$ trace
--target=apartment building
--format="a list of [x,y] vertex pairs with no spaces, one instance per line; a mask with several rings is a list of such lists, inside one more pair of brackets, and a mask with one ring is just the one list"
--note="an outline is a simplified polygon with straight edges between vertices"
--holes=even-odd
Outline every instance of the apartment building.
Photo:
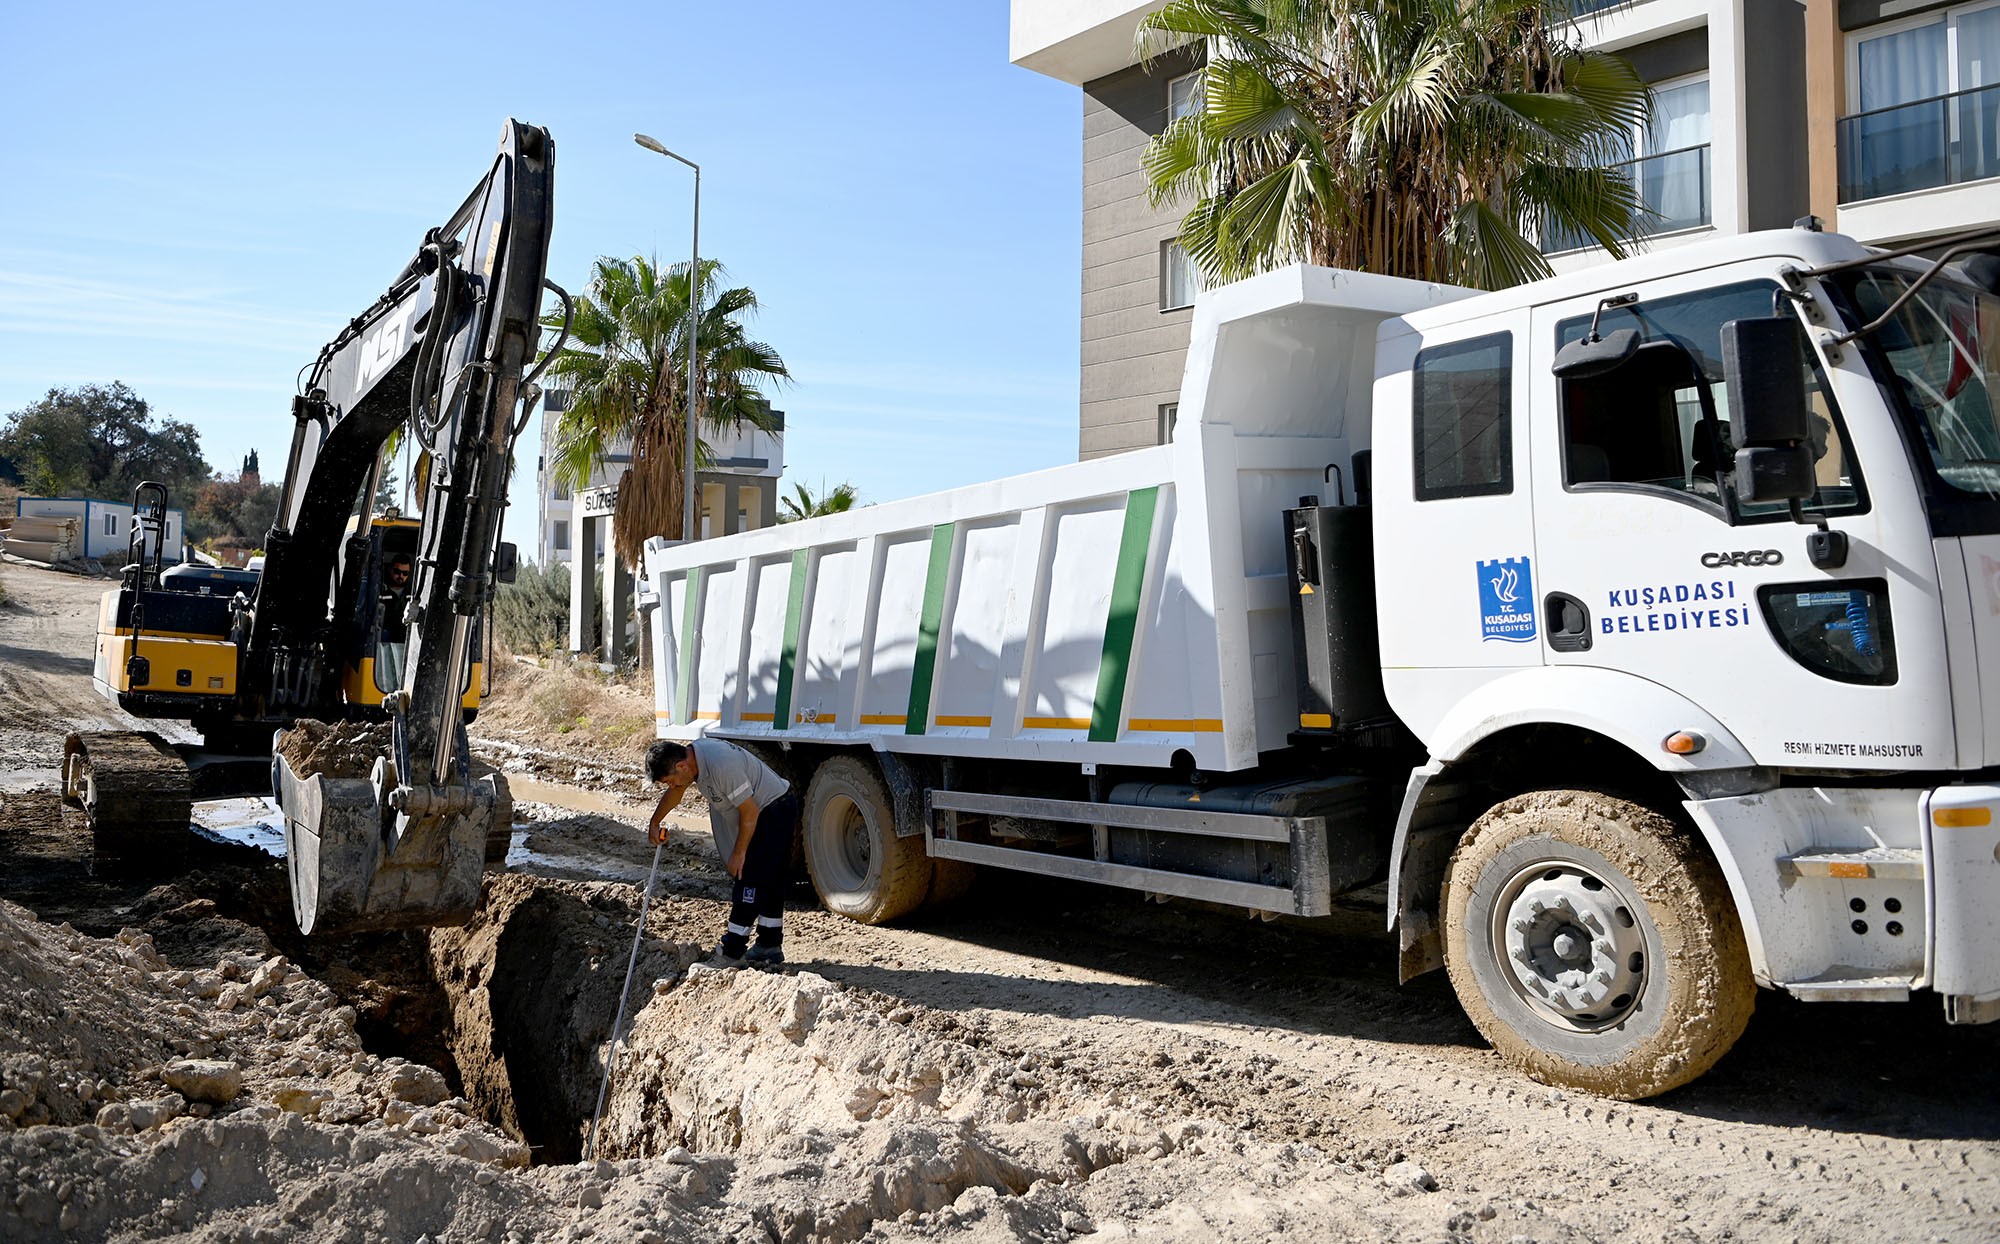
[[1834,227],[1869,242],[1906,244],[2000,221],[2000,0],[1953,4],[1879,0],[1806,0],[1813,209]]
[[[1670,246],[1716,233],[1782,227],[1809,213],[1868,242],[1909,243],[2000,219],[2000,0],[1956,4],[1887,0],[1576,0],[1573,32],[1582,43],[1627,55],[1656,92],[1653,124],[1634,130],[1622,169],[1654,213],[1645,246]],[[1198,50],[1176,53],[1142,66],[1133,50],[1138,22],[1164,0],[1012,0],[1010,46],[1012,63],[1082,88],[1082,279],[1079,455],[1086,458],[1162,443],[1171,434],[1198,278],[1175,243],[1180,211],[1150,207],[1140,159],[1145,143],[1185,109],[1197,107]],[[1553,236],[1542,243],[1558,271],[1606,261],[1604,252]]]
[[[773,411],[778,426],[772,433],[746,426],[719,437],[707,438],[714,460],[710,469],[697,471],[697,532],[703,537],[752,530],[776,524],[780,479],[783,473],[783,411]],[[535,558],[542,565],[572,561],[575,533],[581,530],[576,514],[577,498],[552,478],[554,417],[564,409],[565,394],[551,390],[545,397],[537,472],[539,517]],[[583,491],[586,495],[616,486],[631,462],[630,444],[614,445]],[[603,524],[595,524],[595,557],[604,552]]]

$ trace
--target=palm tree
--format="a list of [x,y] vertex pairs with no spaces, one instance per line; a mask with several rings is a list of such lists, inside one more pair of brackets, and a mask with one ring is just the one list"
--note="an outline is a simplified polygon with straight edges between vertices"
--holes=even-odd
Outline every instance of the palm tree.
[[858,499],[858,491],[850,482],[843,482],[826,491],[822,481],[822,493],[816,497],[804,483],[794,483],[791,495],[780,497],[781,511],[778,520],[781,524],[851,510]]
[[[603,257],[596,262],[588,292],[576,300],[570,339],[549,365],[548,376],[567,386],[570,400],[555,422],[553,478],[573,489],[582,489],[613,447],[630,442],[632,463],[620,489],[614,516],[615,554],[626,566],[638,565],[645,538],[657,534],[679,539],[683,509],[689,306],[699,306],[695,400],[699,428],[711,436],[747,424],[768,431],[778,427],[762,385],[790,380],[790,372],[771,346],[749,338],[742,321],[760,305],[749,288],[717,289],[726,275],[717,261],[703,260],[691,300],[688,264],[662,269],[640,256],[628,261]],[[706,446],[697,438],[696,464],[710,459]],[[560,329],[561,316],[550,316],[544,325]]]
[[1155,205],[1191,201],[1179,239],[1207,279],[1228,281],[1291,262],[1306,262],[1490,289],[1549,275],[1550,269],[1531,237],[1584,236],[1620,257],[1646,215],[1631,181],[1605,166],[1629,155],[1630,137],[1650,116],[1650,93],[1627,59],[1566,42],[1556,31],[1571,7],[1562,0],[1172,0],[1141,22],[1140,51],[1147,59],[1200,39],[1208,45],[1201,107],[1152,140],[1143,156]]

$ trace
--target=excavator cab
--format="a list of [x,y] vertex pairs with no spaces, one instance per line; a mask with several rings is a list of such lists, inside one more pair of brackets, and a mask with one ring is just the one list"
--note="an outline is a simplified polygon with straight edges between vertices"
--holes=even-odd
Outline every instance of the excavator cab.
[[[386,721],[385,700],[403,686],[409,642],[409,599],[414,582],[420,527],[418,520],[389,513],[371,517],[365,537],[350,540],[350,558],[344,577],[351,582],[350,603],[341,610],[348,622],[344,641],[342,691],[350,720]],[[460,697],[466,723],[471,724],[490,689],[491,608],[473,620],[469,660],[461,678]],[[508,579],[496,571],[496,582]]]

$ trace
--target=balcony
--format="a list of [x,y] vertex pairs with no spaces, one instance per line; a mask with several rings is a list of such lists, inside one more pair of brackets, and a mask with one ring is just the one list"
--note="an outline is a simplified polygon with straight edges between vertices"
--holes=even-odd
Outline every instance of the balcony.
[[1842,118],[1838,123],[1840,184],[1838,201],[1845,203],[1931,189],[2000,176],[2000,83]]
[[[1642,237],[1705,227],[1712,222],[1710,144],[1699,144],[1609,166],[1635,185],[1645,215],[1634,232]],[[1585,235],[1562,232],[1543,240],[1542,253],[1553,254],[1595,246],[1597,242]]]

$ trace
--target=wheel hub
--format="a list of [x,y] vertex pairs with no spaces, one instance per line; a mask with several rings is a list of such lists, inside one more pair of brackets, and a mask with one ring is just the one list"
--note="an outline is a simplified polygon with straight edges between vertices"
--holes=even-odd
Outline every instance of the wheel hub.
[[1570,1026],[1601,1027],[1617,1023],[1633,1008],[1645,980],[1643,937],[1631,905],[1602,880],[1570,864],[1538,866],[1517,879],[1500,919],[1506,964],[1524,1000],[1549,1017]]

